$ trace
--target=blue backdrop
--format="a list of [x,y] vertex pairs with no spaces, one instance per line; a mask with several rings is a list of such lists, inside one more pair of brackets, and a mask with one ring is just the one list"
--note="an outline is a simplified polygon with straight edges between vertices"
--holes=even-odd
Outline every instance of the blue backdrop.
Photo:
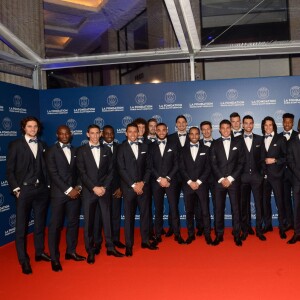
[[[48,90],[36,91],[19,87],[13,85],[1,84],[0,113],[3,131],[8,117],[12,123],[12,130],[17,131],[20,119],[24,117],[23,109],[28,114],[39,116],[44,125],[43,138],[50,146],[56,141],[55,131],[58,125],[67,124],[73,132],[73,145],[78,146],[87,142],[86,129],[88,125],[94,123],[102,127],[110,123],[115,129],[117,141],[122,142],[125,138],[124,134],[126,125],[137,117],[148,119],[153,117],[168,124],[170,134],[175,131],[175,119],[178,114],[185,114],[189,126],[199,126],[200,122],[207,120],[212,122],[214,130],[213,134],[214,138],[219,137],[218,126],[221,119],[228,118],[234,110],[242,116],[249,114],[255,118],[255,133],[261,134],[261,121],[267,114],[274,118],[278,127],[278,132],[282,131],[282,115],[286,112],[294,112],[296,122],[300,116],[300,77],[274,77],[266,78],[219,80],[170,83],[116,86]],[[4,140],[1,135],[1,178],[0,219],[1,224],[0,235],[0,245],[12,239],[14,235],[5,235],[8,230],[13,231],[13,222],[9,222],[14,217],[14,199],[8,192],[4,171],[7,144],[15,135],[5,136]],[[231,218],[229,201],[227,201],[225,221],[227,226],[231,226]],[[180,204],[180,211],[181,219],[186,218],[182,198]],[[274,225],[277,225],[277,211],[273,200],[273,211]],[[4,206],[10,206],[6,212],[2,212]],[[252,202],[252,213],[255,218],[255,210]],[[21,104],[17,101],[21,98]]]

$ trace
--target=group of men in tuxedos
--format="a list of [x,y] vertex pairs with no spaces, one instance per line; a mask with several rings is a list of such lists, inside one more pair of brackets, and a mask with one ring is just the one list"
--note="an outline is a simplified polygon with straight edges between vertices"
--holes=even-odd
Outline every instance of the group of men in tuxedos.
[[[169,134],[167,125],[151,119],[147,122],[141,117],[126,126],[126,140],[120,144],[114,143],[114,128],[106,124],[101,133],[99,126],[92,124],[87,129],[88,143],[78,148],[71,146],[72,133],[66,125],[59,126],[56,131],[57,143],[48,149],[37,137],[42,125],[36,117],[26,117],[21,122],[23,137],[9,144],[7,160],[7,180],[16,199],[16,247],[23,274],[31,274],[32,270],[26,244],[27,227],[31,210],[35,217],[34,234],[35,260],[51,262],[52,271],[62,271],[59,248],[61,231],[67,219],[65,260],[84,261],[93,264],[101,248],[103,230],[107,255],[118,257],[133,256],[135,215],[138,207],[140,215],[141,248],[157,250],[164,237],[173,236],[177,244],[189,244],[203,234],[207,245],[219,245],[224,239],[224,217],[227,194],[230,200],[232,216],[232,232],[235,244],[239,246],[252,234],[250,201],[252,192],[254,200],[256,217],[256,235],[262,242],[266,240],[265,233],[273,230],[272,223],[271,194],[273,190],[278,213],[280,238],[285,239],[287,230],[294,229],[294,236],[287,242],[292,245],[300,240],[300,136],[293,128],[294,115],[287,113],[283,115],[283,132],[278,135],[276,123],[272,117],[265,117],[261,124],[262,136],[253,133],[254,121],[253,116],[247,115],[241,120],[238,113],[232,113],[229,120],[222,120],[219,125],[220,138],[212,140],[212,124],[208,121],[201,122],[200,127],[192,127],[187,131],[187,120],[183,114],[176,118],[177,133]],[[76,252],[81,206],[84,213],[84,241],[87,258]],[[179,199],[183,191],[188,238],[184,240],[181,234],[179,211]],[[44,234],[49,197],[51,208],[48,240],[50,256],[44,251]],[[169,208],[169,228],[166,233],[163,228],[164,200],[166,196]],[[120,227],[122,198],[124,205],[124,225],[125,245],[120,240]],[[211,239],[210,196],[212,200],[215,238]],[[155,206],[154,223],[152,216],[152,198]],[[125,248],[124,255],[115,248]]]

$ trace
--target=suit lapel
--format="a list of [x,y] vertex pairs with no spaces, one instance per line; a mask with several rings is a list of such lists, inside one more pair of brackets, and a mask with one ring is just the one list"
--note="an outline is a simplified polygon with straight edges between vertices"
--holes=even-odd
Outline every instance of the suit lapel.
[[[85,150],[88,160],[91,161],[94,166],[98,169],[98,166],[97,165],[91,149],[89,143],[86,144],[86,148]],[[101,164],[101,156],[100,158],[100,162]],[[101,149],[100,152],[101,154]],[[98,165],[100,166],[100,164]]]

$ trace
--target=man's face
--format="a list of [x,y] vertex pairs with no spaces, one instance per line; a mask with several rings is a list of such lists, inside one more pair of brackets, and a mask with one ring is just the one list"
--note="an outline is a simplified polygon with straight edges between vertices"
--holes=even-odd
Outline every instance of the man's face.
[[194,128],[190,129],[189,133],[189,137],[190,141],[194,144],[198,142],[200,138],[200,134],[199,130],[195,129],[197,128]]
[[166,135],[167,137],[168,131],[168,130],[166,126],[164,125],[160,125],[156,127],[156,134],[158,138],[158,139],[162,140],[165,139]]
[[114,133],[113,129],[109,128],[105,128],[103,131],[102,136],[104,140],[106,143],[110,143],[114,141]]
[[265,134],[270,134],[274,131],[273,126],[273,124],[271,120],[267,120],[264,125]]
[[204,138],[206,139],[210,139],[212,134],[212,127],[211,129],[210,125],[204,125],[201,127],[201,131],[202,133]]
[[143,137],[145,132],[145,124],[137,124],[138,128],[138,135],[139,137]]
[[246,134],[250,134],[253,130],[254,126],[254,121],[251,119],[244,119],[243,124],[244,131]]
[[231,133],[231,126],[228,124],[221,124],[220,128],[219,129],[222,136],[226,138],[229,137],[230,137]]
[[232,117],[231,119],[230,117],[231,126],[233,130],[239,130],[241,126],[241,122],[240,117]]
[[24,129],[25,134],[28,136],[32,138],[35,138],[38,132],[38,126],[37,122],[32,120],[33,121],[28,121],[23,129]]
[[148,125],[149,134],[153,136],[154,136],[156,132],[156,128],[157,124],[155,121],[150,121]]
[[59,127],[57,131],[57,137],[58,141],[62,143],[63,144],[68,144],[70,142],[72,134],[71,133],[70,129],[68,127],[62,126],[64,127]]
[[284,118],[283,121],[283,125],[284,131],[290,131],[293,127],[294,123],[293,125],[294,122],[292,118]]
[[176,123],[176,126],[179,132],[184,132],[186,131],[187,123],[185,119],[183,118],[179,118]]
[[99,140],[101,135],[100,130],[97,128],[90,128],[88,132],[87,133],[87,137],[88,137],[90,142],[92,145],[96,145],[99,144]]
[[133,142],[137,140],[138,134],[138,129],[136,127],[132,126],[130,126],[129,128],[128,126],[126,133],[125,133],[128,139],[128,140]]

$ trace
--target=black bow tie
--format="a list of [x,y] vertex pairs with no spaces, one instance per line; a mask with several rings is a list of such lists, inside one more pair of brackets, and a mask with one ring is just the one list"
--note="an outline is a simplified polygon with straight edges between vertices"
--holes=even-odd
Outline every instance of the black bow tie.
[[29,139],[29,143],[33,143],[31,142],[36,143],[39,141],[36,139]]
[[272,134],[267,134],[269,135],[265,135],[265,139],[269,138],[267,137],[272,137]]
[[242,134],[242,130],[238,131],[235,131],[232,133],[237,134]]
[[289,132],[284,131],[283,135],[291,135],[291,133]]
[[157,143],[159,144],[157,145],[164,144],[165,146],[166,142],[165,140],[161,141],[158,141]]
[[186,136],[186,132],[185,134],[178,134],[179,137]]
[[253,137],[253,135],[252,134],[246,135],[248,134],[244,134],[244,138],[248,138],[252,139]]
[[212,140],[204,140],[205,145],[207,143],[212,143]]
[[222,141],[230,141],[230,140],[229,136],[228,138],[222,138]]
[[104,145],[111,147],[113,146],[113,142],[109,143],[104,143]]
[[62,146],[62,148],[66,148],[70,149],[71,147],[71,145],[69,144],[62,144],[61,148]]
[[130,142],[130,145],[135,145],[133,144],[138,145],[138,142]]
[[200,144],[190,144],[190,147],[197,147],[198,149],[199,145]]
[[100,145],[91,145],[90,148],[93,149],[93,148],[100,149]]

